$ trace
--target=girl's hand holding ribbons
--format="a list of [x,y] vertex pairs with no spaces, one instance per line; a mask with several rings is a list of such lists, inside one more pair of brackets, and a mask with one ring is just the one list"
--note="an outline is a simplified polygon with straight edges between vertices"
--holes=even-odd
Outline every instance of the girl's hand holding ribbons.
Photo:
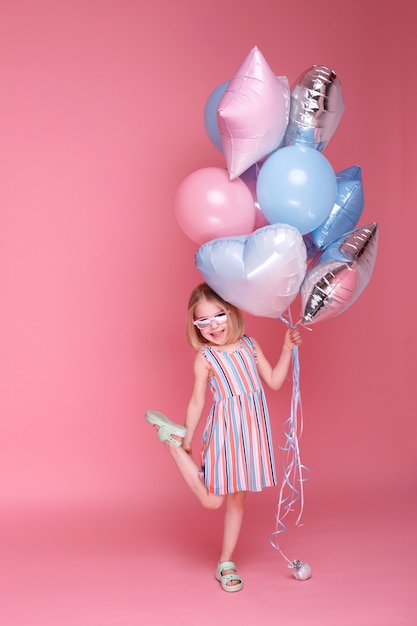
[[288,348],[292,353],[294,346],[300,346],[302,342],[300,331],[296,328],[288,328],[285,337],[284,342],[284,346]]

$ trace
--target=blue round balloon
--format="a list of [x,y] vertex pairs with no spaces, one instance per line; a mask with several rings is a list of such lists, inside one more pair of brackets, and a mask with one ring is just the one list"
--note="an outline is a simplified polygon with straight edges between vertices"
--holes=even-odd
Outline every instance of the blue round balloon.
[[333,207],[337,191],[337,184],[336,175],[328,160],[319,152],[312,148],[295,144],[282,148],[273,153],[263,164],[258,175],[256,190],[258,201],[263,214],[270,223],[284,223],[296,227],[302,235],[309,233],[323,223]]
[[228,86],[230,81],[228,80],[217,86],[212,92],[207,100],[204,111],[204,124],[207,135],[214,146],[221,152],[223,152],[217,120],[217,109],[220,101]]

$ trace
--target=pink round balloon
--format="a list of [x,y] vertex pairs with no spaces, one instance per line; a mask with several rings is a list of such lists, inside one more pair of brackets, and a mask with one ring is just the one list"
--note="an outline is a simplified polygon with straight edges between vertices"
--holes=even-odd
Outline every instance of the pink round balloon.
[[219,102],[217,113],[218,126],[222,147],[230,177],[233,180],[256,162],[278,148],[284,136],[289,118],[291,95],[287,77],[277,77],[268,64],[258,48],[254,47],[230,82]]
[[255,208],[252,195],[248,187],[242,180],[238,179],[231,181],[227,171],[221,168],[207,167],[196,171],[188,176],[181,184],[177,191],[175,199],[175,212],[178,223],[187,236],[200,245],[215,238],[248,234],[253,230],[255,221]]

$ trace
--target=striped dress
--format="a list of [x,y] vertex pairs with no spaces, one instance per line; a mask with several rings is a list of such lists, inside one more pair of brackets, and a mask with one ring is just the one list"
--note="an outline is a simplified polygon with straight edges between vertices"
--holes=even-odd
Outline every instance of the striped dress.
[[232,352],[222,351],[215,347],[203,347],[202,352],[210,367],[209,385],[214,402],[209,414],[203,435],[201,454],[201,472],[208,491],[217,494],[226,494],[241,491],[259,491],[266,487],[276,485],[276,474],[269,416],[264,392],[256,366],[257,357],[253,341],[245,334],[240,340],[240,347]]

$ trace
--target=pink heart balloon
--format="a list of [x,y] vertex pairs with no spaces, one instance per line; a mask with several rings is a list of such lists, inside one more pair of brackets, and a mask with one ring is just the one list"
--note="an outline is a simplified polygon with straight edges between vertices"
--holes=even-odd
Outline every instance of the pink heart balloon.
[[253,315],[275,318],[279,318],[286,310],[297,296],[306,271],[306,249],[302,236],[296,228],[285,224],[274,224],[263,227],[248,235],[229,238],[220,238],[206,243],[196,252],[196,266],[206,283],[224,299],[232,304]]

